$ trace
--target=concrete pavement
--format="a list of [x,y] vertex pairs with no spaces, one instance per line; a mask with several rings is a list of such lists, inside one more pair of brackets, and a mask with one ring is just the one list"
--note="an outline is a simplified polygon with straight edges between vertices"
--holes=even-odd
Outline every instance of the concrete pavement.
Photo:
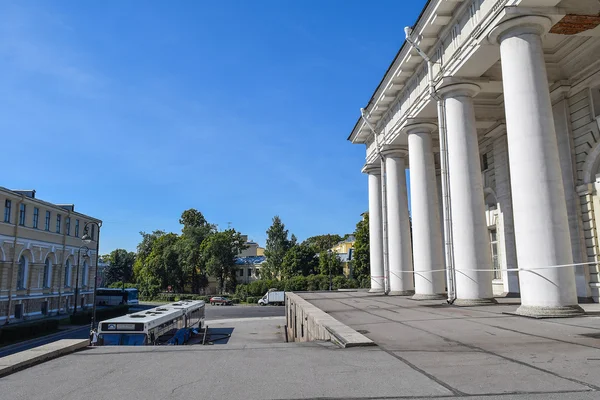
[[[549,400],[577,399],[588,400],[600,398],[600,351],[597,337],[600,333],[600,317],[593,313],[584,318],[555,320],[534,320],[501,313],[515,309],[519,304],[504,304],[492,307],[465,308],[449,307],[438,301],[416,302],[405,298],[378,296],[355,292],[335,293],[302,293],[303,297],[340,321],[357,330],[377,343],[378,347],[341,349],[329,342],[283,343],[284,317],[231,318],[208,322],[210,328],[232,334],[227,340],[217,341],[211,346],[119,347],[98,347],[62,357],[0,379],[2,390],[14,399],[60,400],[92,397],[99,400],[119,398],[138,399],[346,399],[363,400],[420,398],[424,399]],[[600,305],[589,305],[600,311]]]
[[519,305],[518,299],[500,299],[501,305],[465,308],[445,305],[443,301],[416,301],[403,297],[395,297],[355,292],[335,293],[300,293],[304,299],[376,342],[386,353],[437,382],[454,394],[464,396],[512,393],[516,394],[539,393],[548,396],[553,393],[578,391],[574,397],[565,394],[562,398],[587,398],[584,392],[593,391],[595,398],[600,398],[600,321],[600,304],[582,305],[590,312],[587,317],[539,320],[504,314],[515,310]]

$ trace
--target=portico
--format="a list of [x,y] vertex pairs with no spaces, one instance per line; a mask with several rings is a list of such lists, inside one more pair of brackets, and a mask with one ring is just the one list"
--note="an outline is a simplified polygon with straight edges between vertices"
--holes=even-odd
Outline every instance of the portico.
[[[369,195],[372,290],[385,290],[383,265],[388,261],[391,293],[408,294],[414,289],[414,300],[438,298],[447,292],[454,305],[479,305],[494,303],[494,296],[512,295],[522,298],[517,314],[539,317],[580,315],[579,301],[598,300],[598,219],[600,204],[595,186],[600,174],[600,57],[600,3],[594,0],[485,0],[457,1],[431,0],[408,35],[423,54],[405,42],[365,109],[369,123],[359,119],[349,138],[353,143],[366,145]],[[411,191],[412,244],[407,229],[406,185],[403,172],[409,166]],[[444,199],[445,219],[440,213],[439,199]],[[436,177],[436,157],[442,173]],[[381,175],[380,163],[385,163],[385,176]],[[386,196],[387,208],[382,208],[382,196]]]

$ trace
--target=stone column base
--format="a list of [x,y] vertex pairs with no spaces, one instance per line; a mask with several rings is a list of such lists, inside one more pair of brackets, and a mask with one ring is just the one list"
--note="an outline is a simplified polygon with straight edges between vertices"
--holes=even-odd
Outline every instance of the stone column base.
[[497,304],[497,301],[493,298],[489,298],[487,299],[456,299],[452,304],[456,306],[463,307],[481,306]]
[[447,295],[442,293],[438,294],[420,294],[416,293],[415,295],[410,298],[413,300],[439,300],[446,299]]
[[549,307],[527,306],[521,305],[514,314],[527,317],[538,318],[564,318],[582,316],[585,312],[580,306],[576,305],[567,306],[559,307]]
[[371,288],[369,291],[369,293],[384,293],[384,289],[382,288]]
[[387,294],[389,295],[394,296],[410,296],[414,295],[414,290],[408,290],[404,291],[391,291]]

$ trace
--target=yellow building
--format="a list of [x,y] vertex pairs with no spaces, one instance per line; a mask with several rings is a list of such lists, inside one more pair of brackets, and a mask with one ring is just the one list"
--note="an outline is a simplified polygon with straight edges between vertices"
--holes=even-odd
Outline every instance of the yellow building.
[[345,277],[352,277],[351,262],[354,249],[355,240],[355,236],[349,236],[348,238],[340,242],[335,246],[331,248],[331,251],[337,253],[338,257],[342,264]]
[[[96,262],[96,248],[101,220],[76,212],[73,204],[54,204],[37,199],[35,190],[10,190],[0,187],[0,206],[3,206],[3,213],[0,219],[0,321],[24,320],[30,318],[61,313],[74,307],[75,286],[79,288],[77,301],[79,306],[86,307],[92,305],[93,284]],[[86,245],[90,250],[80,249],[84,244],[81,238],[87,223],[93,241]],[[75,275],[79,268],[79,278]]]

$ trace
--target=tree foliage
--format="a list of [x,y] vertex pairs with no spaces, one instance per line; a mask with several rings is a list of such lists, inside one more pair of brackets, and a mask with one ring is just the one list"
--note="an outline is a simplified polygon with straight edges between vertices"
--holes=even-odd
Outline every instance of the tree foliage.
[[365,213],[362,220],[357,223],[355,233],[354,231],[355,240],[352,264],[353,277],[359,280],[368,278],[370,275],[370,259],[369,236],[369,214]]
[[116,249],[109,254],[102,257],[103,261],[107,262],[109,265],[106,270],[106,283],[109,285],[114,282],[120,281],[129,282],[133,280],[133,268],[136,256],[136,254],[132,252],[128,252],[123,249]]
[[209,236],[202,244],[200,249],[203,261],[209,274],[217,278],[220,288],[224,288],[225,281],[229,283],[230,287],[235,288],[236,282],[235,269],[235,261],[236,257],[246,246],[241,235],[233,229],[215,233]]
[[286,253],[282,263],[282,276],[288,278],[294,276],[306,276],[317,273],[319,261],[313,247],[305,243],[293,245]]
[[319,273],[323,275],[330,275],[335,276],[343,274],[343,267],[341,262],[338,257],[337,253],[329,251],[322,251],[319,255]]
[[303,243],[313,247],[317,253],[329,250],[343,240],[345,239],[339,235],[335,234],[326,234],[320,235],[310,237],[306,239]]
[[261,277],[268,279],[277,278],[280,276],[284,258],[287,252],[297,240],[292,234],[292,240],[288,240],[288,231],[285,227],[279,216],[275,216],[272,221],[272,225],[267,231],[267,237],[265,251],[266,260],[262,268]]

